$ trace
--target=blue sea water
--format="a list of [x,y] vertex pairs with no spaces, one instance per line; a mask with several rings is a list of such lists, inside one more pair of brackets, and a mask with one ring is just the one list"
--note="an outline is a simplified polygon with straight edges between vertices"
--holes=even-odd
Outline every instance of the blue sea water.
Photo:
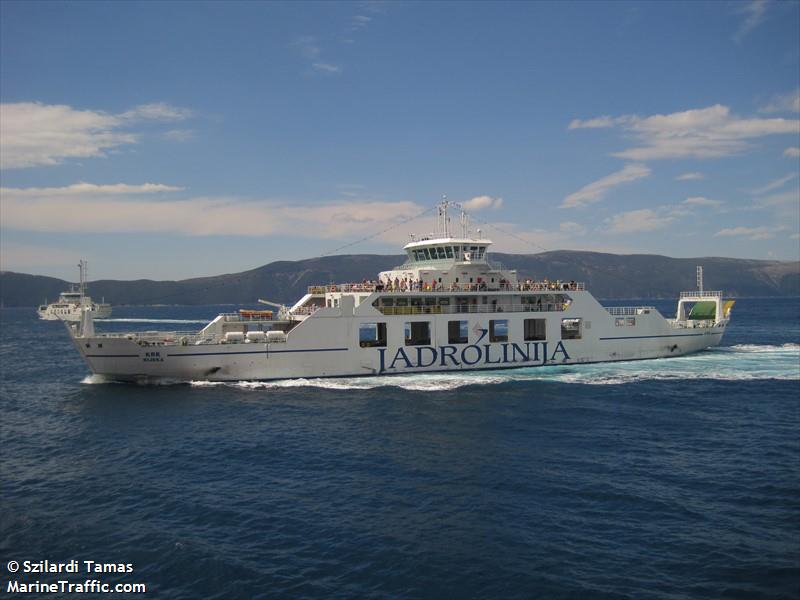
[[[653,361],[456,374],[231,384],[200,382],[151,387],[93,382],[59,323],[37,321],[33,309],[2,309],[0,322],[0,583],[64,580],[65,576],[7,573],[8,560],[131,562],[134,573],[95,576],[107,582],[146,583],[148,596],[164,598],[793,598],[800,594],[800,299],[739,299],[721,347],[691,356]],[[226,307],[119,307],[102,330],[193,328]],[[665,314],[674,312],[673,302],[657,304]]]

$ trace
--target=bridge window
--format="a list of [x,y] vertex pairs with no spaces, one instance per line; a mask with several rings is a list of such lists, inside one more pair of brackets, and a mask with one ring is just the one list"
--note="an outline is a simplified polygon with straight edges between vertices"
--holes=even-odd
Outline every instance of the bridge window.
[[508,320],[502,319],[504,320],[489,320],[489,334],[491,342],[508,342]]
[[446,255],[444,247],[438,247],[437,250],[439,259],[445,259],[446,257]]
[[524,319],[524,341],[542,341],[546,340],[546,319]]
[[431,339],[429,322],[405,322],[405,346],[430,345]]
[[446,246],[445,249],[446,256],[448,259],[452,259],[453,257],[453,248],[450,246]]
[[362,323],[359,327],[359,341],[361,347],[386,347],[387,333],[386,323],[382,322],[377,323]]
[[581,327],[582,323],[582,319],[578,318],[566,318],[562,319],[561,332],[561,339],[581,339],[582,335]]
[[468,343],[468,321],[464,320],[448,321],[448,344],[464,344]]

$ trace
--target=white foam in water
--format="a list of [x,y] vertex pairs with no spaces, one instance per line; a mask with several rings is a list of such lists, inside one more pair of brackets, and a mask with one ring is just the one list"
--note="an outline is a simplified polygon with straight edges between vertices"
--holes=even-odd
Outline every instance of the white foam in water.
[[693,380],[706,379],[736,381],[767,379],[800,380],[800,344],[789,343],[780,346],[748,344],[716,348],[690,356],[639,361],[577,365],[530,367],[506,370],[361,377],[349,378],[294,379],[290,380],[225,382],[191,381],[193,387],[225,386],[251,390],[282,388],[309,387],[337,390],[365,390],[388,386],[415,391],[447,391],[470,385],[488,385],[521,381],[543,381],[592,385],[617,385],[641,381],[666,380]]
[[108,383],[112,380],[107,379],[105,376],[97,374],[92,374],[85,377],[81,382],[83,384],[93,385],[98,384],[103,384]]
[[716,350],[723,351],[752,352],[774,352],[779,351],[792,352],[796,352],[800,350],[800,344],[791,343],[787,343],[779,346],[746,344],[741,344],[728,347],[721,347]]

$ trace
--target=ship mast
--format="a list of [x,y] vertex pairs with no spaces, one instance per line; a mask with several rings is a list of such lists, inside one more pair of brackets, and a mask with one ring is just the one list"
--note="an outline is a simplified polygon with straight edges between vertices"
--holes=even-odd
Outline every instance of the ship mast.
[[80,279],[79,284],[79,288],[81,299],[83,299],[85,292],[86,283],[87,275],[87,261],[81,259],[78,264],[79,268],[79,277]]
[[447,195],[443,195],[440,203],[437,208],[437,221],[436,230],[433,236],[441,238],[447,238],[451,237],[450,224],[450,219],[447,213],[448,209],[452,207],[460,209],[460,218],[461,234],[462,238],[467,238],[469,234],[469,216],[460,204],[452,202],[447,199]]
[[437,229],[435,233],[436,237],[446,238],[450,237],[449,230],[449,219],[447,215],[447,210],[451,203],[447,200],[447,196],[443,194],[442,200],[438,207]]

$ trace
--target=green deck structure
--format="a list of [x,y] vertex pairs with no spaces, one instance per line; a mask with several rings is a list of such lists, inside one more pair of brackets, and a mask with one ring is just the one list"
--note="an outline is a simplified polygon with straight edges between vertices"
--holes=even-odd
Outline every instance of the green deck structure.
[[716,317],[716,301],[700,301],[693,306],[688,317],[689,320],[714,320]]

